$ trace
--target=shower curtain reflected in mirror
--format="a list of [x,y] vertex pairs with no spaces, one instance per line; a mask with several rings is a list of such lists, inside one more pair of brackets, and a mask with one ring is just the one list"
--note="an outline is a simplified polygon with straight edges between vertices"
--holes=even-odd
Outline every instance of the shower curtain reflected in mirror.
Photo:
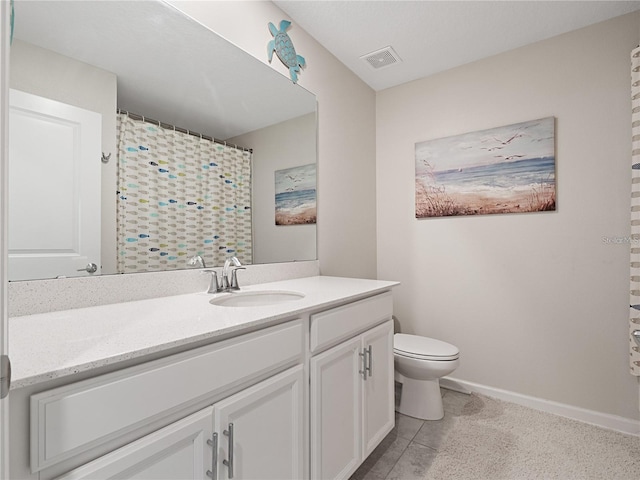
[[118,273],[124,273],[179,269],[187,268],[190,257],[199,255],[207,266],[221,265],[228,256],[235,256],[244,264],[252,263],[251,202],[251,152],[232,146],[219,144],[209,139],[183,132],[120,113],[118,117],[118,176],[117,199]]

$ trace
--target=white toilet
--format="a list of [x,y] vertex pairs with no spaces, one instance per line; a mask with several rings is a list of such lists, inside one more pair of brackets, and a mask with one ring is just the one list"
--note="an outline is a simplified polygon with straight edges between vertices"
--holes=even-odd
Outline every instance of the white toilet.
[[458,348],[448,343],[430,338],[415,335],[396,333],[394,337],[394,352],[395,380],[402,383],[401,401],[398,409],[398,413],[425,420],[438,420],[444,417],[444,412],[439,383],[440,378],[453,372],[459,365],[459,352]]

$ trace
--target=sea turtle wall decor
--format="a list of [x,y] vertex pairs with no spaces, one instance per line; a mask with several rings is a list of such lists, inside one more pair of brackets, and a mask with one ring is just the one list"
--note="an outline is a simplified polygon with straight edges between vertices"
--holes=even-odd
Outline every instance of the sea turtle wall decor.
[[271,63],[274,51],[285,66],[289,68],[290,76],[293,83],[297,83],[301,67],[305,67],[306,63],[304,57],[297,55],[292,41],[286,31],[292,23],[286,20],[282,20],[278,30],[272,22],[268,24],[269,29],[274,38],[268,44],[268,61]]

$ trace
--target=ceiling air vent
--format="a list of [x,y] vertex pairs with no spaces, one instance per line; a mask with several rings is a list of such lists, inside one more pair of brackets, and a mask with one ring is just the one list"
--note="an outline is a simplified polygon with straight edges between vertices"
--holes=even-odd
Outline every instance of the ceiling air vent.
[[359,58],[367,63],[374,69],[379,69],[383,68],[388,67],[397,63],[402,62],[400,58],[390,45],[386,47],[362,56]]

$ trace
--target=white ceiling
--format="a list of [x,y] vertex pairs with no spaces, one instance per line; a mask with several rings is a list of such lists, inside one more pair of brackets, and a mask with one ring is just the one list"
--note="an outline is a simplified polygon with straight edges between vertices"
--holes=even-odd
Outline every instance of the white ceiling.
[[[377,1],[275,0],[275,4],[291,17],[293,24],[289,31],[295,45],[295,23],[300,26],[375,90],[385,89],[564,33],[640,9],[640,1],[530,1],[522,0],[500,1],[412,1],[398,0]],[[381,69],[374,69],[359,57],[391,45],[402,61]]]

